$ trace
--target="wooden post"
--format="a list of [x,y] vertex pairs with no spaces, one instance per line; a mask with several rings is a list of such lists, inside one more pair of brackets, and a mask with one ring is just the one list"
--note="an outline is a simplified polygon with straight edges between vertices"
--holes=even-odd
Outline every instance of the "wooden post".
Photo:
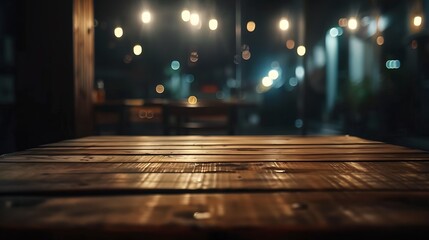
[[92,115],[92,104],[91,95],[93,86],[94,72],[94,27],[93,4],[93,0],[74,0],[73,11],[73,40],[74,62],[74,89],[75,127],[75,136],[78,137],[86,136],[91,134],[93,130]]

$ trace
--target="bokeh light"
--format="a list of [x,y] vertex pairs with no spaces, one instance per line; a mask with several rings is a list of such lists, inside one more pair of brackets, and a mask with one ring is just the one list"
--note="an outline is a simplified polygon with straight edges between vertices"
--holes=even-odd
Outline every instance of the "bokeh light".
[[196,26],[198,26],[200,22],[200,19],[199,14],[195,13],[192,13],[190,16],[190,21],[191,25]]
[[211,19],[209,22],[209,29],[213,31],[217,29],[218,27],[218,21],[215,19]]
[[151,13],[148,11],[144,11],[141,16],[141,18],[142,22],[146,24],[150,22],[151,22]]
[[251,21],[247,22],[247,23],[246,27],[249,32],[253,32],[255,30],[256,26],[255,22],[254,21]]
[[244,50],[242,53],[242,58],[245,60],[249,60],[251,57],[251,52],[248,50]]
[[289,85],[293,87],[297,86],[298,82],[298,79],[294,77],[293,77],[289,79]]
[[199,57],[198,52],[194,51],[192,53],[191,51],[190,57],[191,58],[189,58],[192,63],[196,63],[199,59]]
[[176,70],[178,70],[180,67],[180,62],[176,60],[175,60],[171,62],[171,69]]
[[290,39],[286,41],[286,47],[289,49],[293,49],[295,46],[295,41]]
[[158,84],[155,89],[158,94],[162,94],[165,90],[164,86],[162,84]]
[[282,31],[286,31],[289,27],[289,21],[286,19],[281,19],[279,23],[279,27]]
[[141,45],[135,45],[133,48],[133,53],[137,56],[142,54],[142,49]]
[[376,39],[377,46],[378,44],[380,46],[384,44],[384,37],[383,36],[378,36]]
[[329,32],[330,36],[333,37],[338,37],[339,36],[339,32],[337,28],[331,28]]
[[301,119],[296,119],[295,122],[295,127],[298,128],[302,128],[303,126],[303,120]]
[[348,19],[346,18],[340,18],[338,22],[338,25],[341,27],[347,27],[348,25]]
[[264,87],[269,87],[273,85],[273,80],[269,77],[264,77],[261,82]]
[[191,104],[195,104],[199,101],[198,100],[196,96],[189,96],[188,99],[188,103]]
[[279,74],[278,70],[274,69],[273,69],[269,71],[268,76],[270,78],[273,80],[274,80],[278,79],[279,75]]
[[395,69],[399,69],[401,66],[401,64],[399,60],[389,60],[387,61],[386,62],[386,68],[390,70]]
[[350,18],[348,21],[348,28],[351,30],[356,30],[358,27],[358,22],[356,18]]
[[121,27],[117,27],[114,29],[114,33],[115,37],[120,38],[123,36],[123,29]]
[[418,27],[421,26],[422,22],[422,17],[420,16],[416,16],[413,18],[413,22],[414,26]]
[[297,49],[297,54],[300,56],[304,56],[306,52],[306,48],[303,46],[298,46]]
[[190,18],[191,14],[189,10],[186,9],[181,12],[181,17],[184,22],[189,22],[190,20]]
[[303,66],[298,66],[297,68],[296,66],[295,73],[296,77],[301,80],[303,79],[305,75],[305,71]]

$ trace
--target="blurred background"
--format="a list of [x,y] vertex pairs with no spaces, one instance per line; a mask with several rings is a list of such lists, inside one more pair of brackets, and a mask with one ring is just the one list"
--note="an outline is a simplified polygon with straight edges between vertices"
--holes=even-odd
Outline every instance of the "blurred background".
[[[425,149],[429,149],[429,0],[289,0],[258,1],[254,0],[70,0],[58,2],[52,0],[28,1],[2,0],[0,6],[0,152],[5,153],[64,139],[90,135],[134,135],[221,134],[251,135],[270,134],[316,135],[347,134]],[[225,121],[226,131],[215,128],[190,128],[184,131],[179,130],[179,124],[192,118],[190,109],[205,108],[197,118],[199,124]],[[226,112],[212,110],[226,106]],[[216,112],[216,116],[201,118]]]

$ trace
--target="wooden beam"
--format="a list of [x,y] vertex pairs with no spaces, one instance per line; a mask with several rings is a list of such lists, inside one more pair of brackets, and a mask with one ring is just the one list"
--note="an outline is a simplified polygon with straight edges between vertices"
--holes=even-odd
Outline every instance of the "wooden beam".
[[73,39],[74,61],[74,88],[75,136],[78,137],[87,136],[91,134],[93,129],[92,117],[92,104],[91,95],[93,86],[94,72],[94,27],[93,0],[74,0],[73,9]]

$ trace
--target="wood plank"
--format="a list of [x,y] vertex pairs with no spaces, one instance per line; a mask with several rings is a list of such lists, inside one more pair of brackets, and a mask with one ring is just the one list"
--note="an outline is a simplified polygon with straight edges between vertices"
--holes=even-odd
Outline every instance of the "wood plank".
[[79,163],[58,163],[54,162],[40,163],[0,163],[0,173],[16,172],[20,169],[30,170],[30,174],[51,173],[103,173],[107,172],[112,173],[210,173],[220,173],[243,172],[249,171],[254,173],[267,172],[306,173],[310,172],[315,174],[330,173],[348,173],[352,172],[375,173],[385,173],[387,174],[404,172],[411,173],[429,173],[429,161],[419,161],[401,162],[397,161],[389,162],[330,162],[325,161],[321,162],[222,162],[199,163],[167,162],[142,162],[137,163],[133,162],[109,163],[108,162],[98,163],[83,162]]
[[221,154],[215,155],[201,155],[197,154],[191,155],[108,155],[45,155],[39,154],[35,155],[29,154],[11,154],[0,157],[0,163],[13,162],[26,162],[30,163],[45,162],[116,162],[120,163],[139,162],[193,162],[197,163],[214,162],[264,162],[279,161],[302,162],[312,162],[335,161],[339,162],[348,161],[358,162],[365,161],[381,162],[400,161],[429,161],[429,155],[426,153],[410,154],[397,154],[391,153],[369,154],[354,153],[356,154],[339,154],[331,155],[309,154],[305,155],[289,154],[258,154],[251,155],[247,154],[231,155],[225,155]]
[[247,162],[243,163],[239,162],[191,163],[162,162],[158,163],[154,162],[132,163],[53,163],[0,163],[0,173],[19,172],[20,169],[35,175],[54,174],[63,174],[108,173],[229,173],[246,172],[261,173],[266,172],[289,173],[309,173],[314,174],[329,173],[383,173],[387,174],[402,173],[429,173],[429,161],[421,162],[401,162],[397,161],[391,162],[324,162]]
[[76,139],[67,140],[59,143],[88,142],[142,142],[146,141],[153,142],[185,142],[189,143],[210,142],[220,144],[235,142],[240,143],[247,143],[251,144],[264,142],[266,144],[380,144],[380,142],[368,140],[351,136],[273,136],[198,136],[194,135],[192,136],[94,136]]
[[238,191],[320,191],[394,190],[401,191],[422,190],[429,191],[429,162],[420,163],[363,163],[258,163],[250,164],[236,163],[195,165],[189,164],[153,164],[149,163],[143,164],[69,163],[21,163],[2,163],[0,171],[0,190],[2,194],[46,192],[101,192],[114,191],[149,192]]
[[151,159],[151,161],[164,162],[228,162],[232,161],[245,162],[250,162],[259,161],[263,162],[268,161],[309,161],[313,162],[334,161],[421,161],[428,161],[428,153],[414,154],[410,153],[406,154],[382,153],[378,154],[369,154],[355,153],[353,154],[325,154],[327,155],[315,154],[302,155],[294,154],[283,154],[249,155],[197,155],[169,155],[157,156]]
[[368,193],[354,192],[338,192],[332,193],[318,192],[316,193],[262,193],[240,194],[186,194],[126,196],[78,197],[0,197],[0,232],[5,232],[11,236],[19,236],[21,230],[33,231],[39,234],[44,233],[48,235],[33,235],[38,237],[54,236],[58,239],[88,236],[127,238],[131,236],[148,239],[162,239],[175,236],[197,239],[212,239],[220,234],[222,239],[252,239],[269,236],[278,239],[301,239],[311,237],[319,239],[358,239],[362,237],[376,239],[399,239],[424,239],[429,231],[429,192],[410,192],[406,194],[387,192]]
[[93,146],[108,147],[134,146],[132,147],[141,146],[204,146],[212,146],[216,147],[223,146],[227,147],[232,146],[267,147],[278,146],[287,148],[289,147],[310,148],[314,146],[323,147],[332,147],[347,148],[351,145],[358,147],[377,147],[389,145],[390,146],[395,146],[390,144],[380,143],[318,143],[314,142],[310,144],[296,143],[292,143],[287,141],[277,140],[272,140],[250,141],[246,140],[240,141],[202,141],[183,141],[176,140],[172,141],[76,141],[72,142],[66,141],[43,145],[41,147],[89,147]]
[[377,149],[381,150],[398,149],[408,149],[405,147],[386,144],[327,144],[323,145],[319,144],[310,144],[306,145],[298,144],[252,144],[207,144],[201,143],[203,144],[171,144],[151,142],[139,143],[127,143],[119,142],[115,143],[107,142],[100,142],[98,143],[71,143],[51,145],[30,149],[28,150],[38,150],[42,149],[53,150],[80,150],[84,149],[89,150],[103,150],[107,149],[114,150],[153,150],[166,149],[173,150],[206,149],[210,150],[229,149],[321,149],[321,148],[334,150],[339,149]]
[[147,149],[139,150],[107,149],[62,149],[52,148],[48,149],[44,148],[37,148],[15,153],[17,155],[39,155],[37,154],[46,155],[244,155],[256,155],[279,154],[310,155],[330,155],[353,154],[357,153],[362,154],[370,153],[375,155],[380,154],[403,154],[416,153],[427,154],[426,151],[406,148],[396,148],[374,149],[338,149],[335,151],[326,148],[300,149],[259,149],[253,148],[239,149],[241,148],[233,149]]
[[[46,155],[240,155],[244,154],[249,155],[278,155],[282,154],[297,155],[315,155],[364,154],[368,153],[377,154],[427,153],[423,151],[371,141],[367,141],[354,137],[343,136],[321,137],[252,136],[171,136],[143,137],[101,136],[99,137],[90,137],[66,141],[20,152],[15,154]],[[335,143],[339,140],[342,144]]]

